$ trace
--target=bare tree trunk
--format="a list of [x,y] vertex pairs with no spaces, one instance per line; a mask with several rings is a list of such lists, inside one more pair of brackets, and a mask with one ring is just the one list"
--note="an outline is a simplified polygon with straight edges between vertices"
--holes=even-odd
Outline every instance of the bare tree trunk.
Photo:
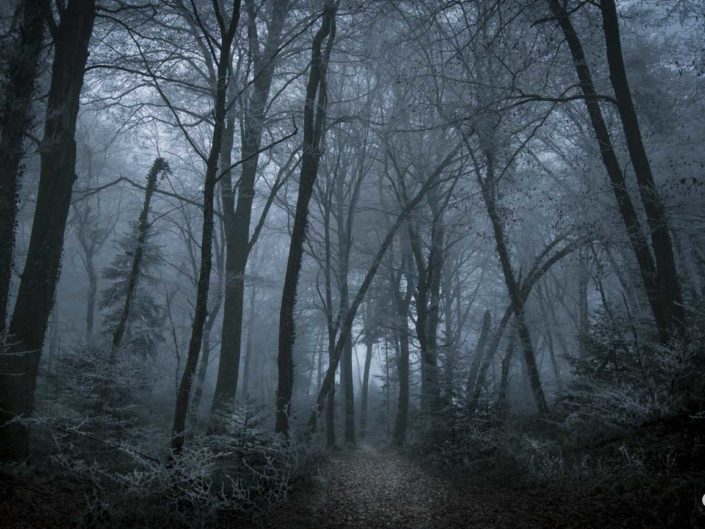
[[[350,248],[352,237],[352,218],[353,214],[350,210],[346,216],[344,185],[344,175],[338,175],[334,184],[337,210],[335,217],[337,224],[338,249],[337,253],[338,275],[338,284],[340,291],[340,298],[339,315],[346,314],[349,309],[349,287],[348,280]],[[354,447],[356,443],[354,398],[353,367],[352,357],[353,353],[352,340],[352,331],[348,330],[348,338],[344,346],[341,367],[341,385],[343,390],[344,406],[344,438],[346,447]]]
[[246,351],[243,372],[243,395],[245,399],[249,398],[250,389],[251,369],[252,358],[254,345],[253,344],[253,336],[255,309],[256,291],[257,293],[256,286],[253,285],[251,289],[249,300],[250,306],[249,310],[248,329],[246,347]]
[[417,313],[416,324],[416,331],[421,351],[421,408],[433,431],[440,406],[440,385],[438,367],[438,336],[440,289],[443,258],[442,257],[444,234],[441,216],[436,210],[438,199],[436,189],[431,189],[428,199],[431,206],[433,217],[431,231],[430,249],[427,259],[423,258],[420,235],[410,224],[410,238],[417,269],[417,286],[415,296]]
[[408,425],[408,417],[410,393],[409,388],[410,370],[409,359],[410,355],[409,336],[407,326],[409,302],[409,297],[407,297],[406,308],[402,306],[398,310],[399,324],[395,330],[397,334],[399,345],[399,359],[398,370],[399,386],[397,412],[392,437],[392,443],[396,446],[403,446],[406,442],[406,432]]
[[19,187],[22,171],[20,165],[24,153],[23,148],[24,136],[31,126],[31,107],[45,27],[45,16],[49,7],[46,0],[24,0],[20,3],[21,21],[8,59],[2,110],[0,112],[0,333],[4,332],[7,316],[7,307],[11,281]]
[[[41,163],[38,196],[28,251],[16,302],[9,329],[13,344],[0,361],[0,426],[16,417],[31,415],[34,407],[34,393],[41,351],[59,276],[65,229],[70,205],[72,188],[75,178],[76,152],[75,133],[79,102],[95,15],[95,0],[70,0],[61,12],[59,23],[52,26],[54,45],[54,58],[46,114],[44,135],[40,151]],[[29,430],[27,426],[16,423],[0,428],[0,459],[24,460],[29,454]]]
[[[326,407],[326,444],[329,449],[336,445],[335,422],[335,382],[330,391],[327,398]],[[332,361],[332,349],[329,353],[329,357]]]
[[97,296],[97,276],[93,259],[93,255],[87,256],[86,269],[88,284],[86,304],[86,336],[88,340],[92,340],[94,325],[95,311]]
[[211,333],[221,308],[223,299],[223,289],[224,277],[223,264],[224,266],[223,254],[224,250],[221,245],[216,245],[215,249],[217,266],[217,273],[218,279],[216,289],[217,290],[216,297],[208,312],[206,321],[204,325],[204,330],[202,342],[202,353],[196,377],[196,382],[194,390],[194,395],[192,403],[193,417],[192,422],[195,428],[198,423],[199,412],[201,404],[207,371],[210,362],[211,342]]
[[[626,186],[625,178],[616,155],[612,141],[602,112],[590,69],[579,37],[570,20],[570,16],[565,7],[557,0],[547,0],[553,14],[558,21],[569,47],[592,126],[599,146],[603,162],[608,174],[613,192],[635,256],[638,263],[641,277],[659,333],[661,341],[665,343],[669,340],[671,323],[670,319],[672,308],[662,297],[657,276],[657,265],[654,261],[635,208]],[[667,265],[665,273],[669,273]],[[669,294],[668,299],[675,295]],[[620,107],[620,112],[625,111]],[[661,247],[660,252],[664,251]]]
[[221,41],[219,46],[220,50],[217,67],[217,81],[214,102],[214,126],[210,151],[207,159],[204,189],[200,269],[196,295],[196,303],[185,369],[178,390],[172,433],[171,448],[175,455],[181,454],[184,444],[184,434],[192,384],[198,361],[208,306],[208,296],[212,263],[212,250],[214,226],[214,206],[215,188],[217,181],[218,165],[224,132],[226,115],[226,97],[232,48],[238,24],[240,12],[240,0],[234,0],[231,18],[226,27],[224,20],[225,14],[221,12],[218,4],[214,4],[214,8],[219,14]]
[[346,447],[354,447],[356,444],[354,407],[353,368],[352,359],[352,338],[350,330],[343,351],[343,360],[341,366],[341,374],[344,397],[344,435]]
[[500,422],[505,419],[508,411],[508,397],[509,375],[515,349],[515,332],[513,328],[510,332],[509,341],[506,353],[501,364],[501,371],[497,405],[497,415]]
[[663,341],[673,338],[678,338],[683,332],[684,317],[682,291],[675,262],[667,215],[655,184],[650,163],[643,142],[639,123],[631,94],[623,58],[617,10],[614,0],[601,0],[601,6],[607,56],[611,82],[613,87],[630,157],[638,184],[641,199],[651,233],[652,248],[656,267],[655,281],[660,301],[661,319],[667,327],[668,333],[662,336]]
[[368,338],[365,340],[366,350],[361,395],[360,424],[360,429],[359,436],[361,440],[365,440],[366,432],[367,413],[368,403],[369,380],[372,356],[374,342]]
[[[279,327],[278,376],[275,431],[288,439],[289,433],[289,419],[293,389],[294,368],[293,361],[293,345],[295,337],[294,310],[303,253],[303,245],[306,235],[309,204],[318,170],[324,133],[325,114],[327,105],[327,88],[326,77],[329,59],[335,34],[335,17],[337,4],[327,0],[324,8],[322,23],[313,40],[309,78],[307,86],[304,113],[304,130],[303,153],[299,185],[299,189],[282,296]],[[323,42],[327,39],[325,49],[322,53]]]
[[483,360],[486,346],[490,331],[491,321],[491,314],[489,310],[486,310],[484,314],[480,333],[471,364],[466,389],[468,397],[470,397],[476,385],[477,375]]
[[[250,233],[251,212],[255,194],[255,184],[265,116],[282,30],[289,8],[289,0],[273,0],[272,5],[272,18],[268,26],[267,42],[262,53],[257,34],[256,12],[253,0],[246,0],[245,4],[248,12],[248,31],[250,52],[253,56],[254,74],[252,90],[245,114],[241,140],[242,171],[238,183],[237,203],[235,204],[230,170],[223,176],[221,187],[221,197],[226,238],[226,275],[223,322],[221,337],[221,351],[213,405],[213,409],[233,403],[236,397],[240,362],[244,308],[245,273],[251,248]],[[223,151],[223,170],[230,167],[234,124],[231,120],[228,130],[229,145],[225,145]]]
[[577,339],[579,346],[579,353],[581,358],[585,358],[587,351],[587,343],[589,328],[589,312],[588,297],[589,275],[589,263],[584,252],[580,252],[579,258],[578,285],[578,334]]
[[[505,329],[514,313],[514,304],[510,303],[506,309],[500,322],[493,336],[491,341],[486,348],[485,357],[479,371],[472,396],[468,406],[468,415],[472,416],[476,410],[487,373],[496,352],[500,344],[501,339]],[[573,244],[568,244],[562,249],[553,254],[550,258],[546,259],[539,267],[538,262],[527,276],[520,289],[520,293],[524,304],[536,283],[550,270],[552,266],[574,250],[576,246]],[[548,250],[543,250],[542,255],[546,255]],[[551,244],[549,248],[555,245]]]

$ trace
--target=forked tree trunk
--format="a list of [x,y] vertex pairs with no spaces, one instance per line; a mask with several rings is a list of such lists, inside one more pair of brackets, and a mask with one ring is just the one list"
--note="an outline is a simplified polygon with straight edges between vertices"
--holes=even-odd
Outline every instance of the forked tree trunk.
[[[237,390],[241,353],[244,307],[245,274],[250,251],[250,221],[255,192],[255,184],[266,109],[284,23],[288,12],[288,0],[273,0],[272,5],[272,18],[268,26],[267,40],[262,53],[259,48],[254,0],[246,0],[249,24],[250,53],[254,55],[254,76],[251,95],[248,102],[241,139],[241,158],[243,162],[238,186],[237,199],[235,204],[231,172],[227,171],[221,182],[221,196],[226,244],[226,272],[220,357],[213,404],[213,410],[234,402]],[[230,140],[223,150],[223,169],[230,167],[234,124],[231,120],[226,137]]]
[[526,298],[522,295],[521,288],[514,274],[505,237],[503,223],[497,210],[495,192],[494,160],[492,152],[486,151],[487,173],[485,180],[480,182],[483,198],[493,229],[497,253],[499,258],[514,315],[518,335],[522,348],[532,394],[539,413],[544,414],[549,410],[541,382],[534,348],[525,315],[525,302]]
[[[353,212],[349,210],[346,216],[344,204],[345,197],[344,186],[344,173],[337,175],[334,192],[336,198],[337,214],[336,213],[338,248],[337,254],[338,274],[338,284],[340,291],[340,301],[339,314],[345,314],[349,309],[349,287],[348,280],[350,248],[352,237],[351,229]],[[341,366],[341,385],[343,390],[344,408],[344,432],[345,446],[354,447],[356,443],[353,368],[353,361],[352,332],[348,332],[348,338],[345,344]]]
[[49,8],[47,0],[24,0],[20,2],[21,19],[16,36],[8,53],[6,82],[3,87],[4,92],[2,108],[0,114],[0,335],[5,329],[8,300],[11,282],[19,187],[22,169],[20,165],[23,155],[23,144],[26,133],[31,127],[31,109],[45,26],[45,16]]
[[[34,393],[41,351],[59,277],[65,230],[71,199],[72,187],[75,180],[76,151],[75,132],[81,91],[95,15],[95,0],[70,0],[60,14],[60,21],[53,29],[54,53],[44,132],[40,154],[41,163],[38,195],[28,250],[16,303],[9,328],[12,344],[0,359],[0,427],[13,418],[30,416],[34,407]],[[29,454],[29,428],[25,424],[14,423],[0,428],[0,459],[24,460]]]

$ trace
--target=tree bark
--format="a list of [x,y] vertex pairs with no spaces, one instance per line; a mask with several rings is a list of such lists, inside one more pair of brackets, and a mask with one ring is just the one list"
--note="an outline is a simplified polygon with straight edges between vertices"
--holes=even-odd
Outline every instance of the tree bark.
[[683,334],[684,315],[681,284],[677,272],[667,216],[653,177],[651,166],[643,143],[639,122],[632,98],[623,58],[617,10],[614,0],[601,0],[602,15],[607,57],[611,80],[630,157],[638,184],[641,199],[651,233],[651,242],[656,268],[655,281],[660,301],[659,308],[661,312],[660,317],[667,333],[662,332],[661,338],[664,343]]
[[[394,446],[403,446],[406,442],[406,432],[408,425],[408,417],[410,393],[410,353],[408,328],[409,308],[411,300],[412,291],[410,287],[411,279],[408,275],[406,279],[407,291],[403,296],[398,290],[398,283],[395,287],[395,294],[396,324],[394,328],[399,344],[399,352],[398,373],[399,385],[397,411],[392,436],[392,442]],[[402,263],[409,261],[408,257],[402,256]],[[406,270],[410,269],[407,264]]]
[[[352,240],[352,223],[354,202],[345,207],[345,194],[344,189],[345,171],[338,175],[334,181],[337,212],[336,216],[338,245],[337,257],[338,271],[338,284],[340,295],[339,315],[346,314],[349,309],[349,287],[348,280],[349,270],[350,248]],[[344,432],[345,446],[354,447],[356,443],[355,426],[355,413],[354,398],[352,333],[350,329],[343,351],[343,356],[341,366],[341,385],[343,390],[344,406]]]
[[[277,363],[278,367],[278,377],[275,431],[288,439],[294,373],[293,356],[293,345],[295,338],[294,309],[303,254],[303,248],[308,220],[309,203],[317,175],[321,152],[327,102],[327,92],[326,77],[329,59],[335,34],[335,17],[337,5],[328,0],[324,8],[322,23],[313,40],[310,71],[307,86],[304,113],[304,128],[303,151],[297,202],[281,301]],[[323,43],[327,38],[325,51],[322,51]]]
[[[240,0],[234,0],[231,18],[226,28],[223,12],[218,16],[221,36],[220,51],[217,67],[217,81],[214,102],[214,126],[210,150],[207,159],[204,185],[203,216],[200,267],[192,329],[185,368],[178,391],[172,430],[171,448],[175,456],[182,452],[184,444],[184,433],[192,384],[198,361],[206,317],[212,260],[212,250],[214,226],[214,209],[215,187],[217,182],[218,164],[221,150],[226,116],[226,97],[232,49],[240,14]],[[214,4],[214,9],[219,12],[218,4]]]
[[410,224],[409,228],[411,245],[417,268],[417,284],[415,295],[417,316],[415,325],[421,352],[421,408],[433,430],[440,406],[440,386],[438,366],[438,337],[440,289],[443,258],[444,230],[442,216],[437,210],[438,198],[436,188],[429,190],[428,199],[433,217],[431,228],[430,249],[427,259],[423,258],[420,235],[417,230]]
[[471,365],[466,388],[466,392],[469,398],[476,385],[478,372],[483,360],[488,337],[489,337],[491,322],[491,314],[489,310],[486,310],[483,317],[483,322]]
[[669,309],[662,299],[657,278],[656,264],[653,260],[647,240],[644,234],[635,208],[626,186],[626,182],[617,158],[608,128],[604,119],[590,69],[579,37],[564,6],[557,0],[547,0],[550,8],[560,26],[568,44],[593,130],[597,139],[603,163],[606,169],[630,243],[638,264],[641,277],[658,330],[661,341],[665,343],[669,340],[670,330]]
[[[235,205],[230,169],[226,171],[221,183],[221,196],[226,242],[226,273],[220,357],[213,404],[213,410],[234,402],[236,397],[241,353],[244,306],[244,278],[251,247],[250,238],[250,224],[261,141],[266,109],[284,23],[288,12],[288,0],[276,0],[272,2],[272,18],[268,26],[268,33],[264,51],[260,53],[257,33],[255,8],[253,0],[246,0],[249,24],[250,53],[254,56],[254,77],[251,95],[248,102],[241,139],[241,154],[243,162],[238,186],[237,201]],[[229,144],[223,150],[223,170],[230,167],[234,124],[231,120],[228,131]]]
[[497,413],[498,419],[501,423],[505,419],[508,411],[508,397],[509,375],[515,348],[515,333],[513,329],[510,333],[509,340],[506,353],[501,364],[501,371],[499,389],[497,403]]
[[368,338],[365,342],[366,347],[366,351],[361,392],[360,424],[359,433],[360,440],[365,440],[366,433],[368,400],[369,384],[369,380],[373,348],[374,342]]
[[4,87],[4,97],[2,109],[0,113],[0,335],[5,329],[8,300],[11,282],[15,233],[17,219],[18,195],[22,169],[20,165],[23,155],[23,145],[25,134],[31,126],[31,108],[45,28],[45,16],[49,7],[46,0],[23,0],[20,5],[21,13],[21,20],[7,66],[7,81]]
[[[40,151],[41,164],[38,196],[26,261],[9,330],[13,342],[0,361],[0,426],[13,418],[30,416],[34,406],[34,393],[41,351],[59,277],[65,229],[70,205],[72,188],[75,178],[76,150],[75,133],[79,102],[95,15],[95,0],[70,0],[62,11],[58,25],[53,26],[54,56],[43,139]],[[15,423],[0,429],[0,459],[24,460],[29,454],[29,427]]]
[[254,330],[255,304],[257,291],[255,286],[253,285],[250,292],[249,301],[250,306],[249,308],[248,331],[247,336],[246,351],[243,370],[243,395],[246,400],[249,398],[250,392],[251,367],[252,363],[252,358],[254,351],[253,336]]
[[515,277],[511,264],[508,247],[506,243],[503,224],[496,207],[495,191],[494,162],[493,154],[489,151],[485,151],[485,156],[487,164],[487,174],[485,180],[480,182],[483,198],[494,232],[497,253],[499,258],[515,319],[519,340],[522,346],[531,389],[539,413],[544,414],[548,411],[548,407],[542,385],[536,361],[534,348],[525,316],[525,298],[522,294],[520,286]]

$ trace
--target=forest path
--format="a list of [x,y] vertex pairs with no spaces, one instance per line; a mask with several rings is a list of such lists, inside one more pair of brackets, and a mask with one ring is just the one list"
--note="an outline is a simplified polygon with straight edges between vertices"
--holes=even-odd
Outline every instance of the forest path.
[[605,527],[604,522],[594,526],[590,517],[569,506],[576,503],[558,495],[546,494],[546,491],[486,486],[455,481],[444,476],[435,475],[416,463],[392,450],[381,451],[371,448],[332,452],[323,468],[319,482],[307,490],[295,493],[289,501],[265,520],[261,526],[270,529],[351,529],[374,528],[415,529],[464,528],[492,529],[503,528],[573,528]]

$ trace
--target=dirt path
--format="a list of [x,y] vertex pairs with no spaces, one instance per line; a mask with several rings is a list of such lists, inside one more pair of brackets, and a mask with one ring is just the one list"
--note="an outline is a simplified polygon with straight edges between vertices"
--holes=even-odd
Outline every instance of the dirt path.
[[[538,490],[474,486],[433,475],[418,465],[392,451],[382,452],[367,448],[333,454],[323,470],[319,482],[309,490],[294,494],[289,502],[259,526],[271,529],[351,529],[374,528],[416,529],[465,528],[489,529],[518,528],[588,528],[629,527],[605,514],[605,506],[580,504],[579,498]],[[614,517],[617,511],[608,507]]]

